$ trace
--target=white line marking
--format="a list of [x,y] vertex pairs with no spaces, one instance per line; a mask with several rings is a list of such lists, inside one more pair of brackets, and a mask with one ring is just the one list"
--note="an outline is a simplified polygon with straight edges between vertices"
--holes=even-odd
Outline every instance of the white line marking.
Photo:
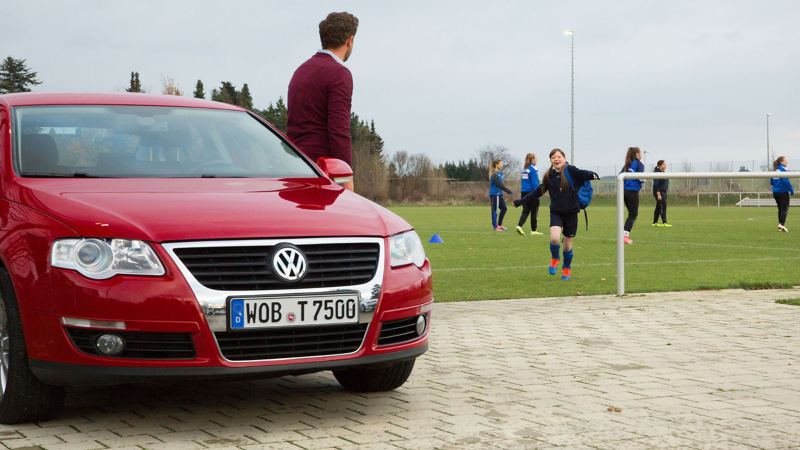
[[[775,257],[755,258],[710,259],[680,260],[656,261],[630,262],[626,263],[626,266],[666,265],[695,264],[700,264],[734,262],[746,262],[781,261],[800,260],[800,256],[794,257],[779,258]],[[512,266],[472,267],[434,268],[434,272],[478,271],[517,269],[528,269],[540,267],[539,265],[530,265],[526,266]],[[605,266],[614,266],[617,262],[604,262],[602,263],[581,263],[577,266],[582,267],[592,266],[594,267]],[[542,263],[541,268],[547,265]]]
[[[636,239],[636,244],[648,244],[688,246],[721,248],[744,249],[768,251],[800,252],[799,248],[774,247],[722,244],[705,242],[705,243],[700,242],[670,241],[658,241],[640,240]],[[615,242],[615,239],[608,237],[609,238],[583,236],[579,234],[575,239],[579,240],[590,240]],[[481,231],[448,231],[447,234],[487,234],[487,232]],[[423,232],[418,229],[417,232]],[[528,242],[533,241],[528,239]],[[518,239],[524,239],[521,237]]]

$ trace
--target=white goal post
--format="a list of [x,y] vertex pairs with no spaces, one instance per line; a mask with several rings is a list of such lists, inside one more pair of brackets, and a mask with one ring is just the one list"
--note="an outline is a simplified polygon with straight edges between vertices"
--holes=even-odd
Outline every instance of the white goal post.
[[617,234],[617,296],[625,295],[624,260],[624,244],[623,240],[624,234],[625,211],[624,198],[624,181],[630,179],[703,179],[720,178],[724,179],[739,178],[761,179],[766,178],[798,178],[798,173],[773,171],[775,172],[635,172],[627,172],[618,174],[616,178],[616,192]]

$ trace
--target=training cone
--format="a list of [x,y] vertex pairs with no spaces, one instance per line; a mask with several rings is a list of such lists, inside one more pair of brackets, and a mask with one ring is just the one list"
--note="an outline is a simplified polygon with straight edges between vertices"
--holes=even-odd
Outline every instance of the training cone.
[[434,244],[443,244],[444,242],[440,236],[436,233],[430,238],[429,243]]

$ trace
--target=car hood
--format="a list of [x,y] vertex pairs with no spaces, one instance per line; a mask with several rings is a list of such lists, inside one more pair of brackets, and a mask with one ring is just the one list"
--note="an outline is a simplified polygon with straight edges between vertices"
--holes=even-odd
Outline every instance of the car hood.
[[58,220],[85,237],[137,239],[158,242],[196,240],[292,237],[365,236],[387,236],[411,229],[410,225],[390,211],[325,179],[297,180],[223,179],[47,179],[20,179],[18,201]]

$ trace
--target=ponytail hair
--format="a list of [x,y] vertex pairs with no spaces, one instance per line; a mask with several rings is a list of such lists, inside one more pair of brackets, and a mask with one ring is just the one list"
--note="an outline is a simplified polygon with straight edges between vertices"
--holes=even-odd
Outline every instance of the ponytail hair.
[[631,165],[633,160],[637,159],[640,154],[640,147],[629,147],[626,154],[625,162],[623,167],[622,172],[627,172]]
[[778,158],[773,161],[773,170],[778,170],[779,165],[784,164],[785,166],[784,162],[786,159],[786,157],[784,156],[779,156]]
[[659,169],[661,165],[666,161],[664,160],[658,160],[656,165],[654,169],[654,172],[657,169]]
[[496,160],[492,160],[490,165],[489,172],[489,177],[490,181],[497,171],[497,165],[502,161],[498,159]]
[[524,167],[525,168],[529,167],[532,163],[533,165],[533,161],[536,157],[534,153],[528,153],[525,158]]

